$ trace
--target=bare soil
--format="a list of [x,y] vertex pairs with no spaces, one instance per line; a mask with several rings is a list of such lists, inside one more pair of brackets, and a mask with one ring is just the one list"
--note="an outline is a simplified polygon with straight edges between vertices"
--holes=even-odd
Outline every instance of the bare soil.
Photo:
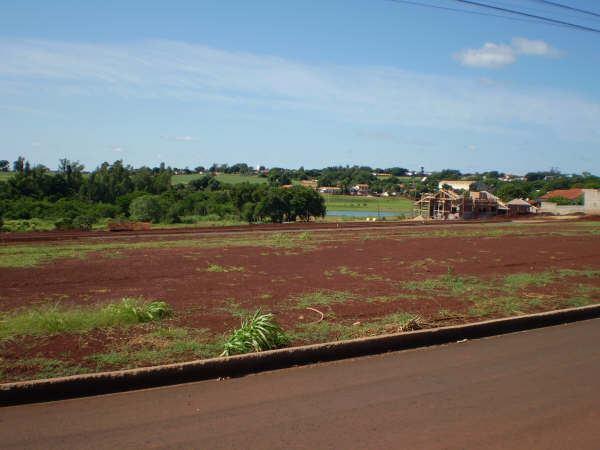
[[[519,234],[485,235],[492,229],[508,229],[506,225],[469,225],[352,229],[314,229],[313,235],[322,238],[317,245],[301,244],[288,248],[244,246],[121,249],[117,256],[108,252],[88,253],[85,258],[61,259],[29,268],[0,268],[0,311],[9,312],[26,307],[56,302],[64,306],[88,305],[117,300],[123,297],[142,297],[167,301],[176,313],[167,326],[208,329],[215,337],[239,325],[239,312],[259,308],[273,312],[284,329],[291,330],[318,319],[319,314],[298,305],[298,300],[307,294],[337,293],[348,298],[313,307],[324,313],[328,322],[347,325],[369,322],[394,313],[403,312],[419,315],[431,326],[478,320],[483,318],[469,313],[473,305],[473,292],[468,296],[441,291],[406,291],[404,283],[435,279],[449,274],[459,277],[476,277],[486,283],[510,274],[533,274],[559,269],[600,270],[600,235],[576,223],[519,224]],[[5,363],[25,358],[66,358],[69,362],[92,370],[96,367],[86,362],[88,356],[116,348],[117,344],[147,331],[144,326],[123,330],[99,330],[83,335],[66,334],[41,338],[23,337],[0,345],[0,355]],[[560,300],[572,297],[576,286],[590,286],[592,301],[598,301],[599,278],[573,277],[567,280],[528,288],[517,294],[537,299],[527,312],[546,310],[564,306]],[[150,234],[101,236],[119,242],[161,240],[167,236]],[[0,379],[28,378],[36,374],[6,368]],[[434,236],[440,230],[459,230],[462,235]],[[173,229],[167,239],[190,238],[187,232],[179,235]],[[206,271],[210,264],[225,268],[236,268],[228,271]],[[41,245],[56,241],[57,235],[36,241]]]

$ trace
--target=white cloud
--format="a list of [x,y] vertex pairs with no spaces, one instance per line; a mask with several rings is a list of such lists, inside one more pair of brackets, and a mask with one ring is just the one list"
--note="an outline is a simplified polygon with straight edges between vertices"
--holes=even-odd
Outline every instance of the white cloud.
[[490,43],[485,43],[481,49],[468,49],[458,52],[455,56],[463,65],[473,67],[497,68],[514,63],[516,59],[515,53],[513,48],[507,45]]
[[[556,90],[525,88],[482,82],[478,79],[443,77],[411,72],[391,67],[363,67],[304,64],[275,57],[225,51],[197,44],[168,41],[146,41],[118,44],[71,44],[47,41],[0,40],[0,89],[6,80],[18,79],[22,86],[41,95],[73,97],[91,96],[191,102],[207,111],[215,105],[232,107],[235,112],[251,116],[278,117],[285,113],[288,117],[302,116],[311,120],[332,120],[350,123],[357,129],[387,129],[388,124],[395,127],[421,127],[439,130],[456,130],[469,132],[526,133],[532,128],[547,135],[599,143],[600,104],[577,95]],[[498,67],[515,57],[516,49],[505,45],[487,44],[481,50],[465,53],[471,63]],[[183,135],[170,138],[186,142],[196,138]],[[518,43],[521,52],[527,46]]]
[[463,65],[471,67],[492,68],[498,68],[515,63],[519,55],[551,57],[558,57],[562,53],[544,41],[540,40],[530,40],[526,38],[517,37],[512,39],[511,45],[490,43],[485,43],[480,49],[464,49],[453,56]]
[[124,151],[125,150],[121,147],[117,146],[112,146],[110,149],[114,152],[120,153]]
[[554,48],[544,41],[540,40],[531,40],[524,38],[517,37],[512,39],[512,46],[516,54],[552,57],[556,57],[561,55],[560,51]]
[[185,135],[186,136],[161,136],[162,139],[174,141],[187,142],[193,142],[198,141],[198,139],[194,137]]

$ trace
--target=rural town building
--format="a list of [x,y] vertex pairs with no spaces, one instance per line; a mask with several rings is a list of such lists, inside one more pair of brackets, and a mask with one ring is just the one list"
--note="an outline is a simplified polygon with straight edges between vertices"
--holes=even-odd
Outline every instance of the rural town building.
[[469,191],[471,185],[475,182],[467,180],[441,180],[438,184],[438,189],[445,189],[445,186],[449,186],[454,190],[460,190]]
[[340,194],[342,193],[342,189],[340,187],[326,186],[325,187],[321,187],[319,188],[319,192],[323,194]]
[[600,189],[583,189],[584,193],[584,210],[585,214],[592,215],[600,215]]
[[365,196],[369,194],[369,185],[367,184],[358,184],[352,187],[351,186],[350,193],[353,195],[358,195]]
[[584,194],[583,189],[577,188],[572,188],[570,189],[559,189],[551,191],[540,197],[539,196],[539,200],[543,202],[551,199],[560,198],[576,203],[578,200],[582,200]]
[[[593,215],[600,214],[600,189],[584,189],[574,188],[572,189],[563,189],[551,191],[538,199],[541,204],[538,212],[541,213],[557,215],[586,214]],[[564,199],[573,204],[561,204],[548,200],[559,199]]]
[[466,211],[471,213],[472,209],[472,201],[470,197],[458,194],[450,190],[442,189],[435,193],[423,194],[420,200],[414,203],[414,210],[415,216],[426,220],[430,219],[441,220],[458,219],[464,216]]
[[301,180],[300,183],[301,186],[311,188],[316,190],[318,181],[316,180]]
[[[584,213],[585,209],[584,204],[584,194],[583,189],[577,188],[573,188],[569,189],[559,189],[551,191],[538,198],[537,202],[540,206],[539,212],[545,214],[562,215],[566,215]],[[553,200],[555,199],[561,199],[568,204],[562,204]]]
[[518,199],[514,199],[507,203],[508,210],[509,216],[514,216],[527,214],[534,213],[538,209],[525,200],[520,198],[516,198]]
[[487,191],[477,191],[475,192],[470,192],[469,194],[473,201],[473,217],[483,217],[492,216],[500,214],[508,214],[508,207],[496,196]]
[[501,202],[499,198],[486,191],[471,192],[468,194],[460,194],[450,190],[442,189],[435,193],[423,194],[420,200],[414,203],[414,212],[415,216],[427,220],[432,219],[437,220],[470,219],[495,216],[499,214],[507,214],[508,210],[507,206]]

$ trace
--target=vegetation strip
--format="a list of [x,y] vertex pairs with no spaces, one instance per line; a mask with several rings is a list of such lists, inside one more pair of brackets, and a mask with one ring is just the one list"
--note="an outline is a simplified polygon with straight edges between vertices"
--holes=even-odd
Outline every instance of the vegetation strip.
[[167,303],[160,301],[147,302],[141,299],[131,298],[125,298],[118,302],[92,307],[65,308],[57,304],[28,309],[4,315],[0,319],[0,342],[20,336],[36,336],[63,333],[83,333],[98,328],[105,328],[128,325],[159,320],[171,314],[171,310]]
[[478,323],[358,339],[274,350],[235,356],[113,372],[79,375],[60,378],[0,384],[0,401],[2,405],[30,403],[137,389],[216,378],[238,376],[262,371],[368,355],[496,335],[600,317],[600,304],[590,306],[554,311],[524,316],[492,320]]
[[323,231],[286,232],[251,234],[238,236],[216,237],[210,236],[193,239],[167,240],[151,240],[139,242],[66,243],[40,245],[16,244],[0,247],[0,267],[31,267],[61,258],[84,258],[88,253],[115,250],[156,249],[165,248],[211,248],[244,246],[253,247],[292,248],[296,247],[308,250],[314,249],[319,244],[357,240],[371,240],[417,238],[442,238],[481,237],[496,238],[513,235],[522,236],[534,236],[542,233],[546,236],[565,236],[600,235],[600,222],[589,222],[584,225],[575,223],[572,230],[554,231],[544,230],[544,224],[536,224],[541,229],[532,231],[524,231],[516,224],[493,229],[423,230],[394,230],[389,233],[379,234],[365,234],[357,238],[349,232],[340,231],[334,234]]

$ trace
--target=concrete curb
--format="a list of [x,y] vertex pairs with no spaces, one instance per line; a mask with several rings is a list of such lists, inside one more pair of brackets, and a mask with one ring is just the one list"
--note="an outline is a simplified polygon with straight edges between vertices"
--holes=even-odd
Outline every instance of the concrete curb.
[[11,383],[0,384],[0,405],[12,405],[110,393],[224,377],[234,377],[252,373],[315,363],[448,343],[464,339],[474,339],[600,317],[600,304],[510,318],[492,320],[470,324],[415,331],[411,332],[288,348],[223,358],[217,358],[135,369]]

